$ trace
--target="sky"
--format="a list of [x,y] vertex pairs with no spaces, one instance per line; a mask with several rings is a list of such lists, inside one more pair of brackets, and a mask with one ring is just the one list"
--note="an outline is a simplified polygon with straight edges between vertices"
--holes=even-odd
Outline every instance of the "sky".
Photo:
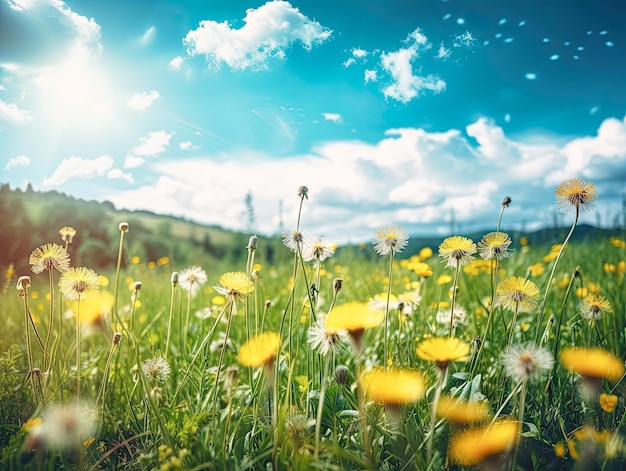
[[380,225],[398,224],[414,237],[494,230],[505,195],[513,199],[502,220],[502,230],[532,230],[556,223],[571,225],[573,213],[560,214],[554,202],[554,187],[568,178],[581,178],[597,185],[598,202],[580,221],[612,227],[621,214],[626,193],[626,49],[626,0],[319,0],[313,1],[187,0],[0,0],[0,181],[21,189],[30,183],[36,191],[56,190],[81,199],[112,202],[118,209],[147,210],[240,231],[272,235],[296,225],[299,205],[298,187],[308,186],[300,223],[310,233],[342,244],[371,241]]

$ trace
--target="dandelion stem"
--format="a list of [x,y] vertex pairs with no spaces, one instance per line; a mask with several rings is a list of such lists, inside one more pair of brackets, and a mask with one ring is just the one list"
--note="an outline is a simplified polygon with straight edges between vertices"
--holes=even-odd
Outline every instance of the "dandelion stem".
[[25,314],[25,323],[26,343],[27,355],[28,359],[29,377],[31,384],[34,399],[36,400],[36,395],[34,379],[32,375],[33,365],[32,347],[31,343],[30,332],[30,313],[28,305],[28,296],[27,287],[24,287],[23,290],[24,306]]
[[316,419],[315,430],[315,448],[314,457],[316,461],[319,458],[320,442],[321,422],[325,397],[327,378],[330,366],[331,354],[327,354],[325,360],[323,374],[320,389],[320,395],[318,403],[318,407]]
[[445,369],[438,369],[440,380],[435,390],[435,394],[432,405],[431,412],[431,418],[430,427],[427,445],[427,462],[430,463],[433,457],[433,446],[435,430],[437,422],[436,412],[437,410],[439,401],[444,387],[447,380],[448,368],[446,364]]
[[48,348],[50,340],[53,327],[53,320],[54,300],[53,277],[53,273],[52,269],[48,270],[49,274],[49,283],[50,299],[49,322],[48,329],[44,346],[44,350],[43,354],[44,358],[44,365],[43,372],[47,374],[50,367],[50,360],[48,356]]
[[117,261],[115,279],[114,291],[113,312],[114,321],[121,324],[118,313],[117,308],[118,304],[119,282],[120,276],[121,264],[123,253],[123,244],[125,232],[124,230],[120,230],[120,241]]
[[[233,314],[233,309],[235,305],[235,300],[229,299],[228,304],[230,307],[228,312],[228,316],[226,329],[222,347],[217,367],[214,389],[213,406],[213,413],[216,414],[217,410],[217,402],[219,394],[218,394],[221,369],[227,345],[231,327]],[[215,421],[216,424],[220,421]]]
[[513,317],[511,323],[509,327],[509,338],[508,342],[507,347],[511,346],[515,330],[519,309],[519,303],[515,301],[515,307]]
[[76,379],[77,383],[76,387],[77,393],[76,392],[77,401],[80,401],[80,385],[81,377],[80,379],[81,361],[80,357],[81,355],[81,334],[80,311],[80,294],[77,299],[76,316]]
[[454,333],[454,311],[456,299],[456,295],[458,279],[460,270],[460,263],[457,262],[455,270],[452,288],[452,292],[451,309],[450,317],[449,336],[452,337]]
[[576,227],[579,215],[579,207],[575,206],[575,218],[571,228],[564,241],[559,251],[555,260],[549,277],[545,286],[545,290],[543,299],[539,307],[539,315],[535,339],[535,343],[541,346],[543,342],[543,338],[540,339],[541,328],[543,321],[545,310],[545,306],[552,281],[554,277],[557,266],[564,250]]
[[384,324],[384,356],[383,360],[386,368],[389,364],[388,351],[388,340],[389,306],[391,293],[394,251],[391,249],[390,254],[389,271],[387,287],[387,291],[385,311]]
[[170,300],[169,319],[168,317],[167,334],[166,341],[165,356],[166,361],[168,356],[170,345],[172,321],[174,307],[175,301],[175,294],[177,283],[172,283]]

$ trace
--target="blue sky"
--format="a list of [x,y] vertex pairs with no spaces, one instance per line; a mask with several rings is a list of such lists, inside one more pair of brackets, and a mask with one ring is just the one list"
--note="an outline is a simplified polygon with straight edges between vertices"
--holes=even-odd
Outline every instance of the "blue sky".
[[[400,223],[411,235],[447,234],[454,219],[458,234],[494,228],[503,197],[514,199],[504,218],[503,229],[536,229],[555,220],[554,187],[572,176],[594,182],[600,199],[584,221],[612,226],[626,192],[626,28],[626,2],[615,0],[531,0],[523,2],[496,0],[285,1],[45,0],[0,0],[0,181],[22,188],[29,182],[38,190],[57,190],[80,198],[112,201],[118,208],[153,210],[237,230],[246,229],[245,198],[250,192],[256,215],[256,232],[268,235],[296,223],[299,185],[310,187],[301,222],[313,233],[342,243],[368,241],[382,224]],[[571,223],[571,214],[558,216],[566,225]]]

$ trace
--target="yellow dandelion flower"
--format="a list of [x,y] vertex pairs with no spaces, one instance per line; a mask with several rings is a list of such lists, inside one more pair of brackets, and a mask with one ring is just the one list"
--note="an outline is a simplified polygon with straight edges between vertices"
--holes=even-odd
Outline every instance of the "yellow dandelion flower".
[[429,247],[425,247],[421,249],[420,248],[419,255],[420,259],[424,260],[429,258],[433,256],[433,250]]
[[526,236],[522,236],[521,238],[520,236],[520,245],[524,247],[524,246],[528,246],[528,238]]
[[427,263],[423,262],[418,262],[416,263],[411,263],[407,265],[407,268],[414,272],[416,274],[424,278],[427,278],[433,275],[433,272],[431,268]]
[[106,317],[110,314],[114,303],[114,297],[109,291],[97,291],[85,299],[81,297],[80,316],[81,322],[91,326],[104,329]]
[[75,236],[77,232],[75,228],[68,226],[64,226],[66,227],[62,227],[59,231],[60,236],[61,234],[62,241],[71,244],[73,240],[74,235]]
[[29,259],[29,264],[31,265],[31,269],[36,275],[46,270],[50,270],[55,269],[61,273],[65,272],[69,268],[70,262],[69,254],[63,246],[52,243],[50,244],[45,244],[39,247],[32,252]]
[[326,329],[330,332],[335,332],[343,330],[350,332],[360,331],[366,328],[376,327],[382,323],[384,319],[384,311],[380,310],[372,310],[369,303],[354,302],[350,302],[339,306],[335,306],[328,315],[326,321]]
[[280,337],[276,332],[267,331],[252,338],[242,346],[238,354],[238,360],[242,365],[250,367],[259,367],[269,363],[277,353],[280,345]]
[[496,292],[496,304],[513,311],[524,312],[530,312],[536,306],[539,295],[539,290],[535,284],[530,280],[520,277],[512,276],[502,281],[497,285]]
[[594,294],[589,294],[582,301],[580,311],[583,318],[590,320],[596,320],[602,317],[603,312],[609,313],[613,312],[610,302],[607,299],[600,295]]
[[452,278],[450,275],[444,274],[445,275],[440,275],[436,280],[436,284],[440,286],[448,283],[452,282]]
[[439,256],[443,258],[447,262],[446,267],[452,267],[463,266],[469,263],[472,259],[477,250],[476,245],[471,239],[460,236],[453,236],[445,239],[439,246]]
[[473,260],[467,265],[463,267],[463,271],[469,275],[476,276],[482,273],[486,273],[487,274],[491,273],[492,266],[491,265],[492,262],[488,260],[477,259]]
[[502,419],[495,422],[490,426],[470,429],[455,436],[451,439],[449,452],[451,460],[455,463],[465,466],[476,466],[493,456],[503,454],[508,452],[515,447],[519,438],[520,427],[519,422],[507,419]]
[[228,272],[219,277],[220,286],[214,286],[214,288],[218,293],[235,302],[243,298],[254,291],[254,284],[244,272]]
[[618,396],[613,394],[608,394],[602,393],[599,397],[600,406],[605,412],[610,413],[614,412],[616,406],[618,402]]
[[139,256],[133,256],[131,259],[131,263],[135,265],[139,264],[141,261],[141,260]]
[[616,265],[611,263],[605,262],[603,265],[603,270],[607,273],[614,273],[617,271],[617,267]]
[[602,378],[612,380],[617,380],[624,375],[625,370],[623,361],[610,352],[600,348],[569,347],[562,350],[560,356],[561,362],[565,368],[578,374],[584,377],[595,378]]
[[531,276],[536,277],[542,275],[545,271],[545,266],[541,263],[537,263],[532,265],[529,267],[529,272]]
[[161,257],[156,260],[156,264],[159,266],[163,266],[168,264],[170,261],[169,257],[168,256],[165,256]]
[[510,257],[509,247],[512,242],[508,234],[501,232],[492,232],[485,235],[477,245],[477,248],[480,255],[484,260],[501,259]]
[[563,182],[557,186],[555,193],[555,197],[557,201],[557,205],[564,210],[568,210],[573,207],[578,211],[584,211],[594,206],[592,202],[597,199],[597,191],[594,184],[577,178],[573,178]]
[[99,275],[90,268],[82,267],[76,268],[72,267],[63,273],[59,281],[59,288],[67,300],[81,300],[88,296],[90,293],[97,290],[99,286]]
[[557,458],[561,458],[565,457],[566,451],[564,444],[561,442],[559,442],[554,445],[554,451],[555,455]]
[[416,351],[418,356],[425,360],[435,362],[440,369],[446,369],[450,361],[456,361],[463,362],[469,360],[470,345],[454,337],[434,337],[423,341],[417,347]]
[[442,418],[457,424],[467,424],[479,422],[489,417],[490,411],[488,404],[483,401],[470,401],[457,397],[453,397],[448,395],[440,396],[436,412],[437,417]]
[[389,405],[411,404],[420,400],[425,396],[425,384],[422,375],[414,370],[406,369],[375,368],[362,374],[360,382],[367,398],[376,402],[382,402]]

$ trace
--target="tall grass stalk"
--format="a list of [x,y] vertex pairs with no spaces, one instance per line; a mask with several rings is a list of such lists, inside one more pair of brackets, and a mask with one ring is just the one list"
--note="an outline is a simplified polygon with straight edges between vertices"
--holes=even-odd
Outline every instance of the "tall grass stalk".
[[[213,410],[214,416],[217,412],[217,403],[219,395],[219,381],[224,357],[227,346],[231,328],[232,322],[232,318],[234,313],[236,300],[231,298],[228,302],[227,306],[228,306],[227,322],[225,334],[217,366],[216,375],[214,386],[213,403]],[[215,422],[216,424],[220,421],[216,420]]]
[[120,238],[118,254],[115,275],[114,289],[113,312],[113,318],[115,323],[121,324],[117,308],[118,304],[119,283],[120,277],[121,266],[123,255],[123,246],[125,233],[129,230],[129,224],[125,222],[119,223]]

